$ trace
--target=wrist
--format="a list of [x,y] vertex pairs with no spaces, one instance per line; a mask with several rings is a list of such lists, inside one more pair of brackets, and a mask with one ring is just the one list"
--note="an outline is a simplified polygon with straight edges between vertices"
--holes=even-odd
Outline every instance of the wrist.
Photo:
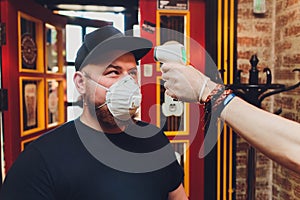
[[201,103],[206,101],[208,97],[215,88],[216,88],[217,84],[214,82],[210,80],[209,79],[204,90],[202,96],[199,97],[199,102]]
[[[227,115],[228,111],[229,113],[232,111],[229,111],[233,108],[231,107],[232,105],[231,106],[232,102],[234,107],[235,103],[236,105],[237,98],[234,98],[238,96],[234,95],[234,97],[229,100],[231,101],[227,101],[225,106],[224,107],[224,108],[220,114],[220,117],[225,123],[227,119]],[[234,94],[233,92],[232,94]]]
[[223,103],[224,107],[228,105],[231,100],[236,96],[235,94],[231,92],[224,100]]
[[211,107],[211,111],[218,111],[220,114],[224,108],[235,96],[235,95],[231,89],[226,89],[224,85],[220,84],[216,84],[215,88],[214,88],[206,98],[205,100],[200,102],[200,103],[205,104],[205,105],[209,103]]

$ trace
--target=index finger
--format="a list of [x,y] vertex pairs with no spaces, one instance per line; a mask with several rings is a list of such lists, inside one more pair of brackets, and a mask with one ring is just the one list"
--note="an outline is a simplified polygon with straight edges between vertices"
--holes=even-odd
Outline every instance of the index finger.
[[162,73],[166,73],[168,71],[172,68],[172,63],[165,63],[160,67],[162,68],[160,68]]

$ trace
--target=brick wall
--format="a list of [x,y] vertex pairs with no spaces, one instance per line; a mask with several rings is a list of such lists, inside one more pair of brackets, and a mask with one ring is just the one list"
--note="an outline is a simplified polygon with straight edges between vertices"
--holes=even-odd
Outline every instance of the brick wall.
[[[300,80],[300,74],[291,72],[294,68],[300,68],[300,4],[300,0],[277,0],[275,9],[276,15],[275,45],[275,53],[276,57],[275,70],[275,80],[278,82],[284,83],[288,85],[291,85]],[[298,89],[292,91],[281,94],[276,100],[277,104],[281,104],[283,109],[282,116],[300,122],[300,102],[300,88],[296,88]]]
[[[253,15],[253,0],[238,0],[237,42],[238,69],[242,70],[241,78],[241,82],[248,83],[250,65],[249,60],[253,54],[257,54],[259,60],[258,67],[260,71],[260,81],[264,83],[265,75],[262,71],[266,66],[271,69],[273,77],[272,83],[280,83],[290,85],[297,83],[300,79],[300,73],[291,72],[294,68],[300,68],[300,0],[266,0],[266,4],[267,12],[263,15]],[[256,183],[256,200],[274,199],[277,200],[300,199],[300,176],[284,168],[258,152],[257,156]],[[282,108],[281,116],[300,122],[300,88],[270,97],[264,100],[262,108],[271,112],[274,112]],[[237,152],[237,165],[236,200],[246,200],[247,187],[247,152],[249,145],[242,139],[238,137]]]

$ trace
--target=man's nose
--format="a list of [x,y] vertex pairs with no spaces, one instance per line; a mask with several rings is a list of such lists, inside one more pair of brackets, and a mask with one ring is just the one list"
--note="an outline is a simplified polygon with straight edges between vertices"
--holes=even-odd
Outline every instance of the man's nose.
[[126,71],[122,73],[122,78],[125,76],[129,75],[130,76],[135,79],[137,79],[138,74],[137,76],[137,74],[133,74],[131,71]]
[[135,81],[137,83],[138,83],[138,79],[137,74],[134,74],[129,71],[124,71],[126,72],[123,72],[120,78],[121,79],[128,75],[132,77]]

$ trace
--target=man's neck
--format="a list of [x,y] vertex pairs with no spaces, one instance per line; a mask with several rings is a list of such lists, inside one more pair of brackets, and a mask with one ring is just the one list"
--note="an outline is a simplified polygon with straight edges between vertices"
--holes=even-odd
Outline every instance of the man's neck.
[[119,133],[124,131],[126,127],[126,125],[124,125],[116,126],[115,128],[109,127],[107,127],[97,120],[97,118],[92,116],[88,111],[88,109],[84,109],[82,115],[80,117],[80,121],[86,125],[98,131],[104,132],[106,133],[110,133],[114,134],[115,133]]

